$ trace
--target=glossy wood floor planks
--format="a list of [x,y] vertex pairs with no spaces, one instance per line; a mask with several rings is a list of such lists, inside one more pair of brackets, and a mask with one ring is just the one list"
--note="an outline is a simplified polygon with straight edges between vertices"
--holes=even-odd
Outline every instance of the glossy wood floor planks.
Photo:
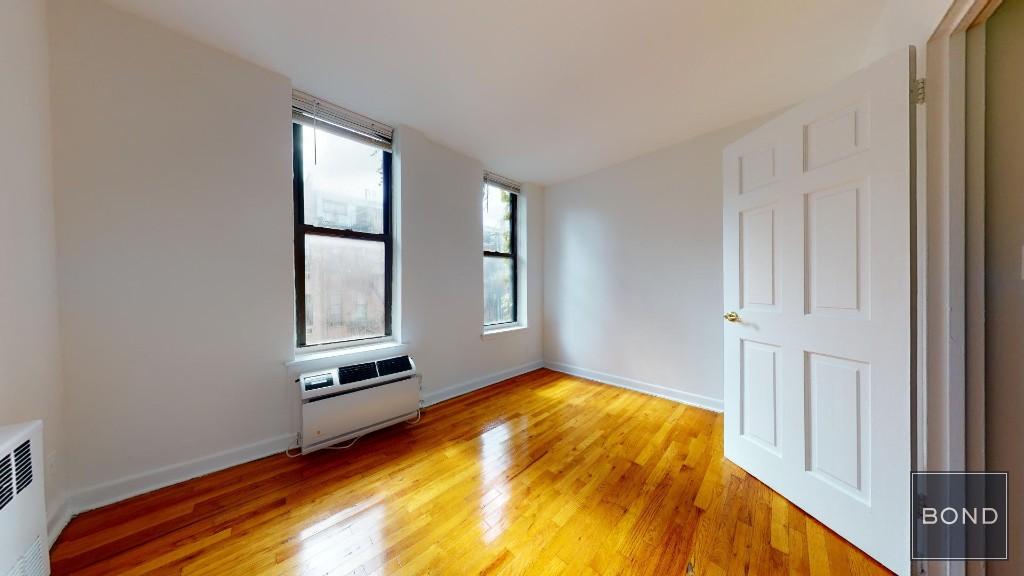
[[885,574],[884,568],[722,457],[722,415],[546,370],[539,370],[426,409],[421,421],[370,434],[349,450],[325,451],[299,458],[272,456],[84,514],[72,520],[51,552],[54,574],[308,575],[619,574],[683,575],[691,563],[695,574]]

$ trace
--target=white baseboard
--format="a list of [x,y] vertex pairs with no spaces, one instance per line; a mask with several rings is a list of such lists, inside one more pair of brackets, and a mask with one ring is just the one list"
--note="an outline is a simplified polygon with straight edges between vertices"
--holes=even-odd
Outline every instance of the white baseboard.
[[47,527],[49,545],[51,548],[63,530],[71,520],[72,514],[67,496],[62,496],[59,505],[52,512],[48,510]]
[[560,363],[547,361],[543,364],[549,369],[611,385],[701,408],[722,413],[724,408],[722,400],[665,387],[624,377]]
[[424,394],[422,400],[423,406],[430,406],[468,393],[525,373],[544,367],[544,361],[536,361],[494,373],[459,384]]
[[[207,474],[284,451],[295,445],[295,434],[286,434],[259,442],[89,487],[71,493],[48,517],[48,527],[51,546],[74,515]],[[720,412],[722,408],[721,401],[634,380],[553,362],[535,361],[424,394],[423,405],[428,406],[478,390],[502,381],[546,366],[553,370]]]
[[[48,527],[51,546],[73,516],[83,512],[111,504],[145,493],[270,455],[279,453],[295,445],[295,434],[286,434],[256,443],[154,470],[85,488],[68,495],[60,506],[49,515]],[[426,407],[485,387],[515,376],[543,367],[543,361],[537,361],[494,373],[470,381],[425,394],[422,401]]]
[[[107,505],[204,475],[281,452],[295,445],[296,434],[286,434],[255,443],[206,456],[143,473],[122,478],[76,491],[68,496],[62,509],[66,509],[62,514],[69,518],[76,514]],[[53,526],[63,527],[60,523],[60,517],[55,515]],[[55,539],[56,535],[51,529],[51,539]]]

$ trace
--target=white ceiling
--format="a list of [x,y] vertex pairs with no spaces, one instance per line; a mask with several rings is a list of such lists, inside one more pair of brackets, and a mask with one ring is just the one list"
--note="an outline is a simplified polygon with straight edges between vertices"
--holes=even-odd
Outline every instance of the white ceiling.
[[241,0],[107,0],[111,4],[292,78],[294,86],[384,122],[413,126],[436,141],[482,161],[487,168],[512,178],[545,184],[562,181],[732,123],[784,107],[830,85],[858,67],[885,0]]

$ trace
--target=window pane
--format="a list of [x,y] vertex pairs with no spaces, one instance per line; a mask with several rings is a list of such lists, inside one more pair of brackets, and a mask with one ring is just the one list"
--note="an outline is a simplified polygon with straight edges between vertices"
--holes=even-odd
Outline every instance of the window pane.
[[483,197],[483,218],[484,238],[483,251],[511,253],[511,193],[507,191],[485,183]]
[[383,233],[383,157],[384,151],[329,132],[302,125],[303,144],[304,219],[306,224],[317,226],[374,233]]
[[313,345],[328,342],[385,336],[385,259],[384,242],[307,235],[305,239],[306,255],[306,345]]
[[513,313],[513,260],[509,258],[493,257],[484,257],[484,281],[485,325],[513,322],[515,319]]

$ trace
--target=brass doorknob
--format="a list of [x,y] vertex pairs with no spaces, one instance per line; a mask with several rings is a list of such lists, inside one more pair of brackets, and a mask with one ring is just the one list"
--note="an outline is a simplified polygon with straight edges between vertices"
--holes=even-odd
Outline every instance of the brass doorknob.
[[735,323],[740,320],[738,313],[731,311],[724,314],[723,318],[729,322]]

